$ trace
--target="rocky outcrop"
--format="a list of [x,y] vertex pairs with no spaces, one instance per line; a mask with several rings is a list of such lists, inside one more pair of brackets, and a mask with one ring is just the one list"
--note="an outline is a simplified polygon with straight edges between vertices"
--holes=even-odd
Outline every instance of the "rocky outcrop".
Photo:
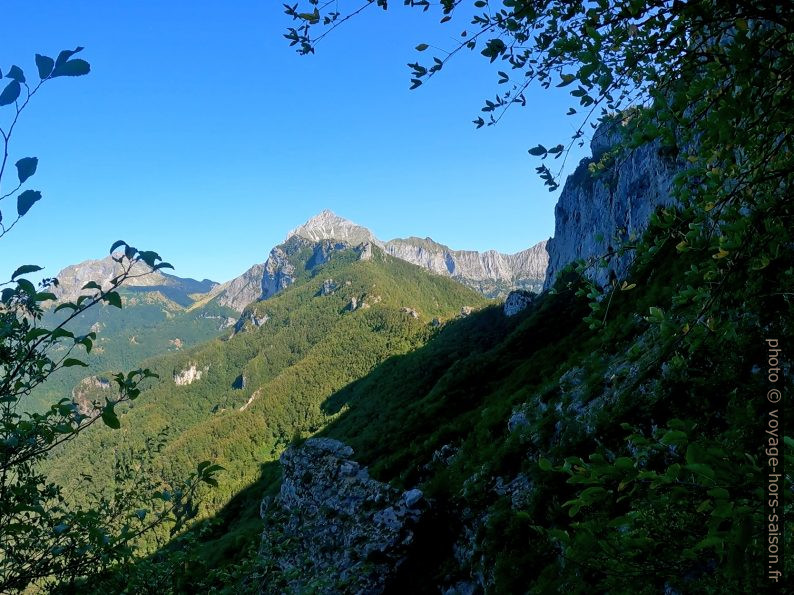
[[267,323],[270,318],[267,314],[258,315],[254,309],[249,309],[244,312],[236,322],[234,326],[234,334],[244,331],[251,326],[257,328]]
[[406,307],[402,307],[401,306],[400,311],[407,314],[412,317],[412,318],[417,319],[421,316],[419,314],[414,308]]
[[386,251],[391,255],[427,269],[435,273],[451,277],[492,297],[505,294],[512,289],[521,288],[539,291],[545,277],[548,259],[544,241],[526,250],[513,254],[504,254],[491,250],[481,253],[475,251],[453,250],[428,238],[411,238],[391,240],[385,244]]
[[81,380],[72,391],[72,402],[80,415],[87,416],[93,416],[98,414],[98,410],[97,406],[103,402],[106,398],[106,394],[103,394],[111,388],[111,384],[108,379],[96,376],[89,376]]
[[360,305],[359,300],[357,297],[353,296],[348,303],[345,308],[345,311],[353,312],[360,308]]
[[288,448],[281,457],[283,480],[279,495],[273,500],[264,500],[261,511],[266,527],[262,536],[260,555],[272,568],[267,583],[261,586],[264,592],[381,593],[406,559],[414,540],[416,525],[428,507],[421,490],[413,489],[402,492],[369,477],[367,470],[351,459],[354,450],[341,442],[326,438],[311,438],[302,445]]
[[199,369],[195,363],[191,363],[188,368],[185,369],[178,372],[173,372],[173,379],[175,384],[181,386],[192,384],[193,382],[198,380],[208,371],[208,367],[205,366],[203,369]]
[[294,251],[289,249],[293,246],[284,245],[277,246],[272,249],[268,258],[264,266],[264,270],[261,282],[260,299],[267,299],[292,284],[295,280],[295,267],[290,261],[289,257]]
[[515,315],[527,308],[532,302],[534,298],[534,294],[523,290],[518,290],[510,292],[506,299],[503,308],[503,312],[505,316],[510,317]]
[[359,260],[368,261],[372,259],[373,255],[372,247],[372,243],[368,241],[363,243],[359,245],[356,249],[359,255]]
[[657,207],[671,205],[675,202],[670,193],[673,178],[677,170],[675,162],[660,154],[660,145],[656,142],[644,145],[619,158],[618,163],[595,177],[588,170],[588,165],[620,142],[622,126],[620,121],[609,121],[598,127],[591,143],[592,158],[583,160],[565,183],[555,210],[555,233],[547,244],[549,260],[544,288],[551,287],[559,271],[568,264],[581,259],[596,264],[588,270],[588,276],[603,287],[613,278],[623,279],[631,263],[631,253],[607,258],[607,267],[599,267],[596,262],[628,240],[640,237],[646,228],[651,215]]
[[338,289],[338,285],[331,279],[325,279],[318,293],[318,295],[322,296],[326,296],[331,295]]

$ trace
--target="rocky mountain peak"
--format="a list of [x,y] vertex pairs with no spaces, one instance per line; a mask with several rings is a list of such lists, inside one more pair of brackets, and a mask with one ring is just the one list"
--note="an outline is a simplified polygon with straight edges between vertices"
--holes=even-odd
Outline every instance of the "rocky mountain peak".
[[382,242],[378,240],[370,230],[338,215],[327,209],[311,218],[302,225],[289,232],[286,239],[296,235],[313,242],[330,239],[348,242],[353,245],[369,242],[382,246]]

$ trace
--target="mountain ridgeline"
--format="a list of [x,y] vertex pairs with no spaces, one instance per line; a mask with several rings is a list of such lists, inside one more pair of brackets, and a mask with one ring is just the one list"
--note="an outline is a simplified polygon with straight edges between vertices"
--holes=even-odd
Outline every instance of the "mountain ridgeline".
[[[248,305],[271,297],[310,274],[314,268],[326,262],[334,251],[356,249],[366,260],[375,246],[387,253],[441,275],[455,279],[489,297],[506,294],[513,289],[539,290],[542,285],[547,259],[542,243],[518,254],[506,255],[495,252],[454,251],[429,239],[394,240],[383,244],[368,229],[325,211],[288,233],[286,241],[272,249],[265,263],[254,265],[241,275],[225,283],[184,278],[158,271],[151,271],[142,263],[137,263],[121,291],[124,308],[121,313],[105,305],[81,314],[73,324],[74,332],[98,332],[98,345],[85,359],[90,368],[61,369],[47,383],[34,390],[27,404],[28,410],[40,410],[69,394],[85,407],[89,405],[82,396],[87,380],[90,385],[97,378],[106,380],[109,370],[128,369],[155,355],[178,351],[218,336],[231,326],[243,324],[248,314],[243,312]],[[59,301],[75,300],[83,291],[83,286],[91,280],[107,289],[111,279],[121,272],[121,265],[109,256],[66,267],[57,274],[59,284],[54,291]],[[58,315],[47,314],[46,322],[55,323],[61,319]]]
[[[192,296],[185,313],[213,307],[237,312],[236,322],[209,341],[145,360],[158,375],[135,403],[120,412],[122,430],[95,427],[53,454],[47,465],[73,498],[99,498],[112,492],[114,467],[146,459],[166,486],[207,458],[224,465],[217,487],[204,493],[204,505],[193,528],[169,540],[164,531],[143,544],[152,554],[132,567],[107,573],[85,590],[145,592],[369,593],[594,592],[626,593],[761,592],[758,487],[762,485],[756,454],[760,403],[741,396],[760,393],[764,380],[752,366],[763,358],[761,328],[749,321],[735,337],[706,337],[689,360],[664,341],[652,317],[687,275],[688,261],[662,242],[652,262],[604,256],[618,239],[643,236],[654,208],[675,206],[669,194],[670,180],[681,165],[652,146],[642,148],[595,179],[586,171],[618,134],[601,128],[592,145],[594,157],[583,161],[562,190],[554,239],[515,255],[453,251],[428,239],[380,241],[368,230],[325,211],[295,230],[259,264],[237,279]],[[614,291],[602,325],[590,325],[589,280],[603,285],[629,277],[632,289]],[[579,259],[601,263],[581,274],[571,264]],[[484,298],[513,290],[503,306]],[[73,471],[90,471],[94,482],[86,486]],[[102,393],[102,383],[87,383],[86,393]],[[159,436],[162,444],[152,449],[150,436]],[[524,291],[546,285],[540,296]]]

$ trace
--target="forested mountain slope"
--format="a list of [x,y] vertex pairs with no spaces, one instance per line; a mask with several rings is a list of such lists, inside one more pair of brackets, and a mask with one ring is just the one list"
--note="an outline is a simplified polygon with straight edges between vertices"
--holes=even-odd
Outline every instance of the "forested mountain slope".
[[[431,274],[415,266],[388,256],[375,246],[364,260],[360,252],[346,244],[333,251],[321,265],[310,262],[311,250],[291,253],[292,262],[302,273],[292,285],[270,299],[250,305],[235,329],[201,346],[172,353],[144,362],[160,376],[121,416],[122,428],[116,431],[94,426],[77,441],[56,452],[49,462],[53,473],[76,498],[94,498],[112,493],[115,465],[151,460],[166,483],[184,475],[200,461],[210,459],[227,468],[219,478],[220,488],[209,492],[205,514],[214,512],[258,478],[261,464],[274,460],[294,436],[315,432],[336,416],[320,407],[329,396],[367,374],[388,358],[417,349],[436,333],[440,325],[487,303],[482,297],[454,281]],[[156,450],[147,446],[147,439],[159,435],[165,442]],[[93,483],[86,487],[76,470],[92,475]]]

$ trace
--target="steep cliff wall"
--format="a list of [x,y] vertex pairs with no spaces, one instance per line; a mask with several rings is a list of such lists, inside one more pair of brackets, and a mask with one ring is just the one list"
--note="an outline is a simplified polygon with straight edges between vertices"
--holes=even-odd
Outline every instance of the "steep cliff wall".
[[670,194],[672,180],[676,170],[675,162],[660,154],[659,143],[647,144],[619,158],[613,166],[593,177],[587,167],[620,141],[621,125],[619,121],[602,124],[596,131],[591,144],[592,157],[583,160],[565,183],[555,210],[555,233],[546,246],[549,258],[544,289],[551,287],[559,271],[568,264],[581,259],[595,264],[587,274],[597,283],[604,286],[613,275],[619,279],[623,277],[631,263],[632,253],[607,258],[607,267],[598,266],[597,261],[605,255],[618,248],[622,242],[641,236],[647,226],[650,216],[658,206],[671,205],[674,201]]
[[546,242],[541,242],[530,248],[514,254],[505,254],[492,250],[481,252],[462,250],[453,250],[428,238],[412,238],[390,240],[385,246],[387,252],[393,256],[425,268],[435,273],[451,277],[488,295],[501,295],[514,288],[539,290],[542,284],[548,259],[545,247]]

